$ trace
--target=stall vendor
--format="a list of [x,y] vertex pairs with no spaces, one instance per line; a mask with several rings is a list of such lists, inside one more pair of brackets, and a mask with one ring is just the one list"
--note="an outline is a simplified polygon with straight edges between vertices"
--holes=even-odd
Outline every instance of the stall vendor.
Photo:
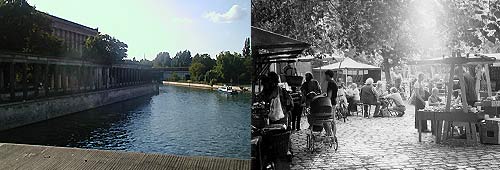
[[269,103],[270,107],[269,119],[271,124],[275,124],[279,123],[282,124],[286,124],[289,112],[293,106],[293,102],[291,96],[284,90],[278,86],[279,80],[279,76],[274,72],[269,72],[266,78],[262,78],[263,90],[259,95],[258,98],[262,101]]

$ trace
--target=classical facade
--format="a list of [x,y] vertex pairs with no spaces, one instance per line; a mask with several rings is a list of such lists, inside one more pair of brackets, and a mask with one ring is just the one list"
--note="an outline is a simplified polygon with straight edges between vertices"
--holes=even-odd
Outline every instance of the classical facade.
[[48,17],[52,20],[53,34],[58,37],[63,41],[63,46],[68,50],[72,50],[76,52],[81,55],[84,46],[85,40],[89,37],[95,36],[99,34],[97,27],[96,29],[92,28],[61,18],[47,14]]

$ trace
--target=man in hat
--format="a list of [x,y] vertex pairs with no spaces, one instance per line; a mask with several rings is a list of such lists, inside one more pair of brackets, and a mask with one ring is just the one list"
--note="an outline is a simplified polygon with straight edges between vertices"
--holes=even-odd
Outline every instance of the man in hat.
[[364,117],[368,117],[369,113],[368,112],[368,105],[374,105],[376,106],[374,114],[373,118],[374,117],[380,117],[379,112],[381,104],[379,103],[377,99],[377,94],[375,89],[373,85],[374,80],[372,78],[368,78],[365,82],[365,85],[361,88],[360,93],[360,102],[367,105],[364,105]]

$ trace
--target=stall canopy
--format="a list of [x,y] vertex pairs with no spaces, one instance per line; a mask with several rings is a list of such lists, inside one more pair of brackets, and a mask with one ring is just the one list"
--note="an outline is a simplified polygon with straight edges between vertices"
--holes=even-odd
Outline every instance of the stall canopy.
[[257,64],[273,63],[280,62],[295,62],[298,55],[302,53],[306,49],[310,47],[310,44],[282,35],[265,30],[251,26],[251,46],[254,60],[256,60]]
[[352,82],[362,84],[367,78],[371,78],[375,81],[381,80],[381,68],[374,66],[354,61],[350,58],[344,57],[346,58],[337,58],[338,62],[329,65],[313,68],[313,72],[314,76],[318,76],[321,77],[324,71],[329,70],[333,70],[337,73],[335,79],[342,79],[341,83],[342,82],[346,83]]
[[267,72],[271,63],[296,62],[298,55],[303,53],[303,51],[309,48],[311,44],[282,35],[259,28],[252,26],[251,29],[251,45],[252,55],[254,66],[254,72],[252,82],[253,100],[255,97],[255,86],[258,82],[259,77]]
[[316,68],[313,69],[316,70],[335,70],[342,69],[340,70],[347,69],[380,69],[380,67],[378,67],[362,63],[357,62],[353,60],[350,58],[345,58],[344,61],[335,63],[328,65]]

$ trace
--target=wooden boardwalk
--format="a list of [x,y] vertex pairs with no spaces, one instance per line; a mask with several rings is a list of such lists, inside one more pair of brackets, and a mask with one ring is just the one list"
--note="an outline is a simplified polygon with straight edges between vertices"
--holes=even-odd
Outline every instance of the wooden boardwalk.
[[203,157],[192,157],[168,155],[117,151],[110,151],[86,149],[45,146],[41,146],[18,144],[10,144],[0,143],[0,169],[3,170],[17,169],[22,170],[29,170],[33,169],[42,170],[46,169],[55,170],[59,169],[63,170],[70,169],[93,170],[107,170],[111,169],[124,170],[139,170],[146,169],[161,170],[165,169],[208,170],[227,170],[250,169],[250,160],[231,159],[225,158]]

